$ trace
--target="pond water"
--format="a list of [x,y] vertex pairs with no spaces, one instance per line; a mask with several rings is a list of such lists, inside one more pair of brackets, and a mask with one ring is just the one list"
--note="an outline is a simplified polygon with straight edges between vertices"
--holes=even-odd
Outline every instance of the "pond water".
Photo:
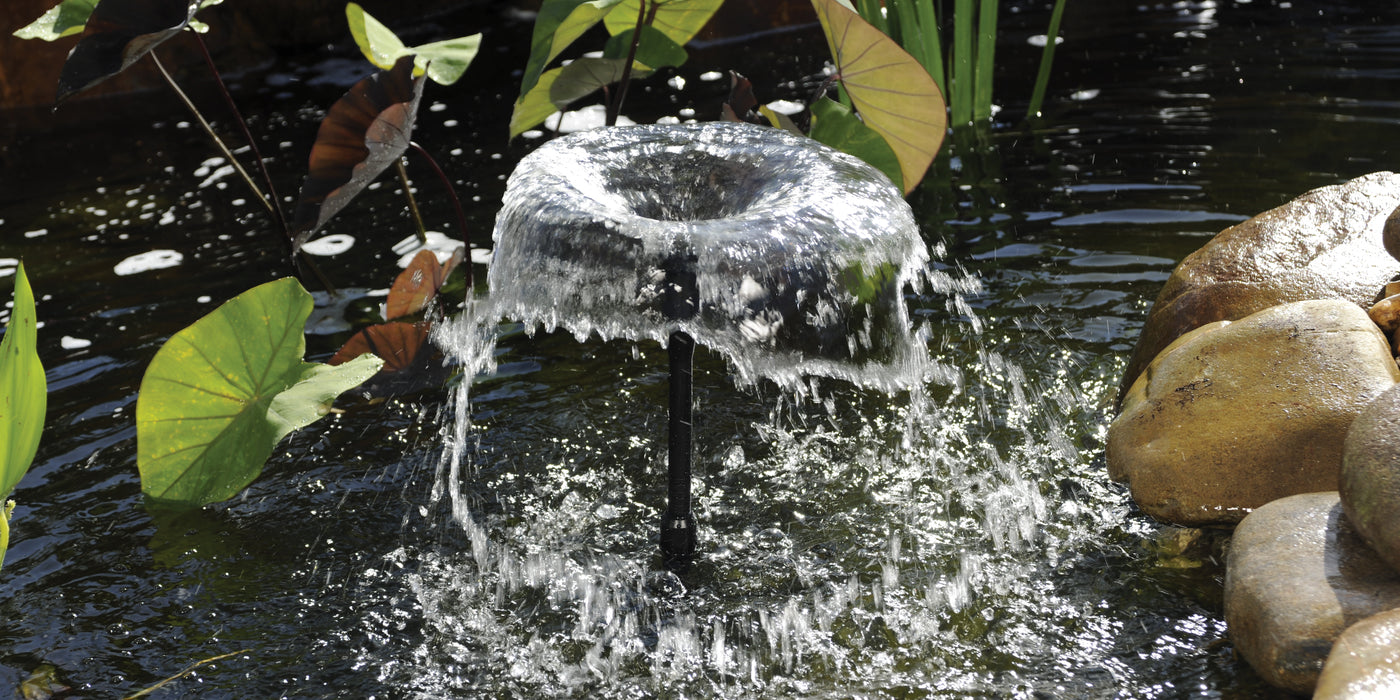
[[[664,494],[665,349],[651,343],[587,341],[500,324],[492,374],[474,380],[469,411],[444,388],[379,403],[345,397],[344,410],[283,443],[259,480],[232,502],[177,516],[147,512],[139,498],[133,415],[142,370],[165,338],[235,294],[286,272],[269,224],[181,113],[121,126],[24,138],[8,148],[0,193],[0,258],[23,258],[40,301],[40,350],[51,386],[48,426],[35,465],[17,490],[12,544],[0,576],[0,687],[14,686],[44,663],[81,696],[127,695],[221,654],[158,692],[157,697],[1273,697],[1227,643],[1220,601],[1220,538],[1206,537],[1178,556],[1179,533],[1147,519],[1106,475],[1101,447],[1118,378],[1151,301],[1176,262],[1221,228],[1315,188],[1393,166],[1400,137],[1400,8],[1363,2],[1072,3],[1045,118],[1019,121],[1049,9],[1033,2],[1007,5],[998,85],[1006,119],[987,135],[955,140],[911,203],[949,286],[909,296],[941,372],[917,395],[888,396],[826,380],[799,401],[768,385],[736,388],[721,357],[696,354],[696,501],[702,557],[682,576],[662,570],[653,537]],[[429,87],[417,136],[460,182],[476,246],[485,246],[508,171],[539,139],[504,140],[506,116],[529,25],[477,12],[450,27],[487,21],[489,55],[454,89]],[[752,77],[763,98],[801,100],[817,82],[825,44],[813,27],[697,47],[676,80],[651,82],[627,113],[636,122],[714,113],[728,85],[705,74],[733,68]],[[319,114],[357,75],[351,47],[251,71],[233,82],[287,195],[295,191]],[[413,227],[388,178],[329,227],[356,243],[322,264],[334,280],[385,287],[397,271],[390,246]],[[450,233],[450,208],[426,173],[411,167],[431,227]],[[325,360],[345,335],[311,335],[311,357]]]

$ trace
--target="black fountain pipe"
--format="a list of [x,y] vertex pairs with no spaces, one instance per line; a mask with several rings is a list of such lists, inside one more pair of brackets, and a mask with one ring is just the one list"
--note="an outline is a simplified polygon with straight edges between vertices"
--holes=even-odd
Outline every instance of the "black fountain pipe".
[[[669,335],[668,350],[670,366],[669,386],[667,507],[660,526],[660,547],[665,565],[669,570],[684,571],[693,560],[697,544],[696,521],[691,509],[692,401],[694,339],[683,331],[674,331]],[[678,254],[667,259],[663,266],[665,272],[663,310],[668,321],[679,321],[694,317],[698,311],[698,290],[693,255]]]

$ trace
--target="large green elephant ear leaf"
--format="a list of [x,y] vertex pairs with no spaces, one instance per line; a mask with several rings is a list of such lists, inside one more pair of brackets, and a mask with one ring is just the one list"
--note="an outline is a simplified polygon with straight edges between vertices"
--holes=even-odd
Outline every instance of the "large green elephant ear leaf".
[[305,323],[313,307],[312,297],[292,278],[271,282],[245,292],[171,337],[153,359],[143,379],[137,403],[137,452],[143,492],[153,504],[176,507],[194,507],[231,498],[255,479],[280,439],[327,414],[334,397],[375,375],[383,361],[367,355],[335,367],[303,362]]
[[537,15],[532,34],[531,49],[522,78],[520,98],[530,93],[544,72],[547,65],[575,40],[611,12],[622,0],[544,0]]
[[899,161],[904,192],[909,194],[922,179],[942,143],[947,127],[946,103],[935,82],[924,67],[893,40],[837,0],[811,0],[826,37],[841,82],[861,119],[887,142]]

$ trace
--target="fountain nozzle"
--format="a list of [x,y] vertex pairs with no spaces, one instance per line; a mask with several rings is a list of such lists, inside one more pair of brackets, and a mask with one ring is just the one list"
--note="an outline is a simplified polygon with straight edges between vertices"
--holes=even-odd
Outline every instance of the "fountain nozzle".
[[[697,544],[696,521],[691,510],[692,401],[694,338],[678,329],[670,334],[668,345],[670,365],[668,435],[668,470],[667,507],[660,526],[660,546],[666,568],[674,570],[686,569],[694,556]],[[665,260],[664,312],[668,321],[679,321],[691,318],[698,312],[699,299],[694,254],[676,254]]]

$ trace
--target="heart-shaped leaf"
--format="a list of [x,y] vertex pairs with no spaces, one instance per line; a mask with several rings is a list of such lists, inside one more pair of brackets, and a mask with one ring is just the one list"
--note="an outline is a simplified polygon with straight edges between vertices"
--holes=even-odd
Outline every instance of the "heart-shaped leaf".
[[332,365],[338,365],[368,353],[379,357],[384,363],[381,372],[386,373],[395,373],[408,371],[417,367],[421,358],[427,358],[431,353],[422,352],[429,344],[430,323],[389,322],[370,326],[354,334],[346,343],[328,362]]
[[907,195],[917,186],[939,149],[947,128],[946,104],[936,84],[925,68],[894,41],[837,0],[812,0],[837,68],[839,79],[861,119],[887,142],[899,161],[904,191]]
[[309,159],[309,173],[301,191],[294,222],[294,246],[296,250],[408,149],[423,89],[423,77],[415,78],[413,57],[401,57],[390,71],[381,71],[357,83],[331,107],[320,126]]
[[585,32],[604,18],[621,0],[544,0],[537,14],[532,34],[531,50],[522,79],[518,102],[534,89],[548,65],[565,48]]
[[86,23],[82,37],[70,53],[61,71],[57,93],[59,103],[77,92],[91,87],[120,72],[142,58],[158,45],[176,34],[188,25],[199,5],[185,0],[99,0]]
[[[13,305],[9,321],[0,344],[0,504],[7,498],[28,469],[37,451],[46,411],[47,388],[44,370],[36,351],[37,323],[34,297],[22,263],[16,268]],[[3,548],[0,548],[0,562],[3,562]]]
[[195,507],[232,497],[256,478],[279,440],[325,415],[335,397],[376,374],[383,361],[365,355],[337,367],[304,362],[304,326],[313,306],[312,298],[295,279],[285,278],[250,289],[171,337],[159,350],[144,375],[137,401],[137,451],[143,493],[154,504],[178,507]]
[[433,251],[425,249],[418,252],[410,263],[396,278],[386,299],[384,315],[387,321],[413,314],[423,309],[442,287],[451,273],[464,259],[465,246],[456,249],[446,263],[440,263]]
[[[724,0],[647,0],[654,13],[649,25],[660,31],[678,45],[685,45],[700,31],[722,4]],[[617,35],[636,26],[640,0],[624,0],[605,17],[605,24],[610,34]]]
[[[664,67],[682,65],[688,59],[688,54],[684,48],[658,29],[644,24],[640,33],[641,39],[638,44],[634,58],[635,62],[646,68],[653,69]],[[603,54],[605,58],[625,60],[630,52],[635,29],[630,28],[611,37],[604,45]]]
[[454,84],[474,59],[479,50],[481,34],[429,43],[414,47],[408,47],[387,27],[361,8],[358,4],[351,2],[346,7],[347,19],[352,36],[368,60],[381,69],[391,69],[400,58],[413,55],[417,73],[425,72],[433,81],[443,85]]
[[87,21],[97,3],[97,0],[65,0],[51,8],[33,22],[14,32],[13,35],[22,39],[38,39],[51,42],[60,38],[82,32]]

